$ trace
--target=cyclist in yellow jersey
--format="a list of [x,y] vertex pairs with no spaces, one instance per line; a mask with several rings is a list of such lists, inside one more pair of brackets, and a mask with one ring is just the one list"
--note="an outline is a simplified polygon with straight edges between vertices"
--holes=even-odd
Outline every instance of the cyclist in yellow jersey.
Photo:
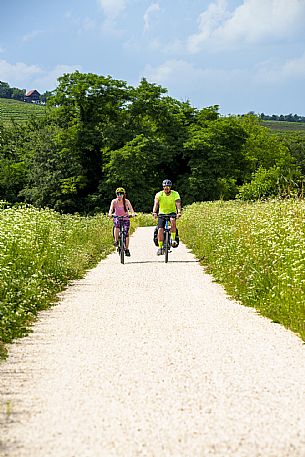
[[[181,201],[179,193],[171,189],[172,185],[172,181],[165,179],[162,184],[164,189],[155,195],[153,210],[153,215],[155,219],[159,216],[166,214],[179,217],[181,216]],[[163,238],[164,232],[165,222],[164,218],[160,217],[158,219],[158,248],[157,255],[163,254]],[[172,246],[177,248],[177,243],[175,239],[176,235],[176,218],[171,216],[170,220],[171,224],[171,230]]]

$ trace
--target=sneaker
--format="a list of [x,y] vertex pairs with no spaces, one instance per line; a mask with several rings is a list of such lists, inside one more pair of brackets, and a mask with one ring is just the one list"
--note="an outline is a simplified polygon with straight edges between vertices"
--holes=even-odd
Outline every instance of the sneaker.
[[125,249],[125,255],[129,257],[130,256],[130,252],[129,249]]
[[172,243],[171,244],[173,248],[175,248],[179,245],[178,244],[176,240],[172,240]]
[[164,252],[162,248],[159,248],[157,252],[157,254],[158,256],[164,254]]
[[118,241],[114,241],[114,246],[117,247],[119,246],[119,242]]

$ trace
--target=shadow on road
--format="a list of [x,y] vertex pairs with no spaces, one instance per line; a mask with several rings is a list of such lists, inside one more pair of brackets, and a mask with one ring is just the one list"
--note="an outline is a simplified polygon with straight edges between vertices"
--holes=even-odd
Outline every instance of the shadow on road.
[[[150,260],[146,260],[148,261],[143,260],[145,261],[129,261],[125,262],[125,265],[132,264],[139,264],[150,263],[166,263],[161,261],[155,260],[156,261]],[[199,263],[199,260],[171,260],[167,263]]]

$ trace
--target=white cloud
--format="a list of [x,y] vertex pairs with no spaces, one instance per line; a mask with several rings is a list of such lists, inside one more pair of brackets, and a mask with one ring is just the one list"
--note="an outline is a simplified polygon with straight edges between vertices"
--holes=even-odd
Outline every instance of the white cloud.
[[66,73],[71,73],[77,70],[82,71],[81,65],[66,65],[62,64],[58,65],[49,71],[44,70],[39,77],[33,78],[32,83],[33,87],[43,92],[47,90],[52,90],[56,88],[58,83],[57,84],[57,79],[61,76]]
[[247,79],[244,71],[237,69],[228,70],[212,68],[208,67],[204,68],[197,67],[189,62],[182,59],[171,59],[156,67],[147,64],[142,75],[153,82],[157,83],[166,87],[180,87],[185,94],[185,97],[188,98],[190,93],[200,92],[208,93],[211,87],[219,86],[230,85],[232,81],[236,81],[242,79]]
[[126,0],[98,0],[98,2],[107,18],[107,19],[112,20],[113,20],[118,17],[125,8]]
[[150,22],[152,14],[157,13],[161,10],[159,4],[160,3],[152,3],[146,10],[143,17],[144,21],[144,30],[147,31],[149,30],[150,26]]
[[4,60],[0,60],[0,80],[3,81],[8,82],[11,87],[17,87],[29,90],[34,88],[42,92],[55,89],[57,85],[57,79],[65,73],[70,73],[76,70],[81,70],[81,65],[75,65],[71,66],[67,65],[58,65],[49,71],[38,66],[34,65],[30,65],[20,62],[12,64]]
[[225,47],[232,45],[247,43],[265,43],[268,41],[276,41],[293,37],[302,29],[305,18],[305,4],[304,0],[268,0],[244,0],[243,4],[238,7],[232,13],[228,9],[228,4],[226,0],[218,0],[210,4],[208,9],[199,16],[199,25],[198,32],[190,36],[188,40],[188,50],[193,53],[200,51],[209,42],[213,42],[216,46]]
[[35,65],[28,65],[24,63],[20,62],[16,63],[17,64],[12,64],[4,60],[0,60],[0,80],[8,82],[11,86],[15,86],[19,87],[20,85],[24,85],[24,82],[35,75],[39,74],[43,71],[39,66]]
[[195,34],[190,36],[188,42],[188,48],[190,52],[194,53],[199,51],[204,43],[212,37],[215,31],[219,29],[222,25],[228,19],[227,2],[226,0],[216,0],[215,2],[210,4],[207,10],[201,13],[198,19],[199,27],[199,31]]
[[[219,105],[220,109],[223,114],[243,113],[251,111],[260,112],[270,112],[270,100],[272,96],[270,88],[265,81],[258,81],[255,77],[255,72],[251,69],[235,68],[229,69],[210,67],[200,67],[181,59],[173,59],[165,62],[159,66],[146,66],[142,74],[149,81],[160,85],[167,88],[170,96],[183,101],[188,100],[197,107]],[[282,104],[281,96],[280,98],[277,90],[276,103]],[[264,94],[263,100],[256,96],[258,91]]]
[[275,83],[283,83],[290,82],[298,80],[304,80],[305,76],[305,52],[303,55],[297,58],[287,60],[281,63],[275,63],[272,61],[262,62],[259,66],[254,78],[256,81],[274,84]]

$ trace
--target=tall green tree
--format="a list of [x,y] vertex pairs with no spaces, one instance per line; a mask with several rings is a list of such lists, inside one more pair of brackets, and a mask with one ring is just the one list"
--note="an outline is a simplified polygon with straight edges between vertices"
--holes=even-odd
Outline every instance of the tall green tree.
[[243,147],[247,139],[247,134],[237,119],[231,118],[218,118],[211,120],[205,115],[209,114],[206,111],[198,114],[198,123],[192,125],[189,130],[190,131],[189,138],[185,143],[185,156],[188,160],[188,175],[183,180],[185,188],[186,202],[212,200],[220,198],[234,198],[237,188],[238,183],[241,183],[243,171],[245,164],[245,157],[243,153]]

